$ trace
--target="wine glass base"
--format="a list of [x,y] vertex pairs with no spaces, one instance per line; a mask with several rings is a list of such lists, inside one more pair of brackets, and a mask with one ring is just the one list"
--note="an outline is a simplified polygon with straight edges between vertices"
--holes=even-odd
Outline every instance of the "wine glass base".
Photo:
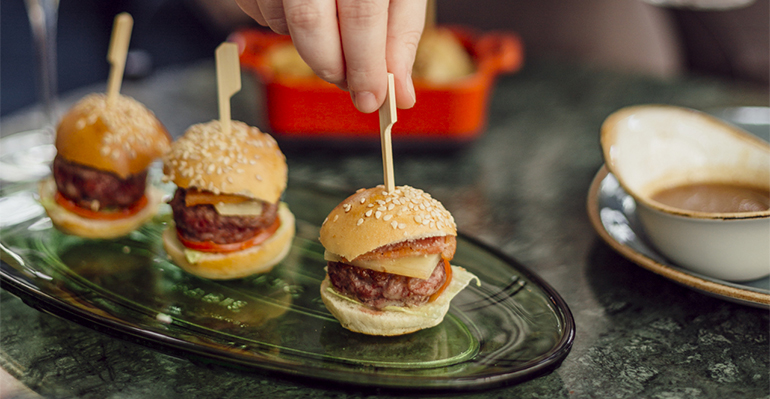
[[37,180],[51,173],[51,162],[56,154],[56,150],[53,141],[53,132],[49,129],[43,128],[39,129],[21,132],[0,138],[0,182],[17,182]]

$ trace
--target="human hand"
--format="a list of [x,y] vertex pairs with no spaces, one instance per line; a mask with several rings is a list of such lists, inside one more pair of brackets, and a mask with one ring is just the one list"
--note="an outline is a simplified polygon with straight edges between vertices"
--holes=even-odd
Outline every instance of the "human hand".
[[415,103],[416,98],[411,74],[416,52],[425,22],[426,0],[236,0],[242,9],[259,23],[280,34],[290,34],[297,51],[319,77],[349,92],[356,108],[362,112],[369,113],[377,110],[384,101],[387,90],[387,72],[393,73],[395,78],[396,103],[398,108],[411,108]]

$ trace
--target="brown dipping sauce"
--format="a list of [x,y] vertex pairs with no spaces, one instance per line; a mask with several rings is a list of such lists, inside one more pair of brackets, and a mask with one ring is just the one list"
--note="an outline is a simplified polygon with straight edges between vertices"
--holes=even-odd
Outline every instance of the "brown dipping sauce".
[[740,185],[717,183],[700,183],[678,186],[663,190],[653,195],[652,199],[663,204],[676,208],[693,211],[716,213],[732,213],[765,211],[770,209],[770,188],[763,188]]

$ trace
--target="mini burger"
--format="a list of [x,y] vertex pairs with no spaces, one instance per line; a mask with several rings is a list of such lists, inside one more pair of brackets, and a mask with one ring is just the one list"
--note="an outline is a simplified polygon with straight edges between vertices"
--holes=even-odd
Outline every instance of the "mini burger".
[[148,167],[156,159],[161,157],[170,147],[170,136],[165,128],[148,109],[132,98],[120,95],[109,105],[105,94],[92,94],[85,97],[71,108],[63,117],[57,129],[55,144],[57,151],[52,167],[52,176],[39,182],[39,190],[41,202],[54,225],[64,232],[88,238],[115,238],[128,234],[154,216],[162,199],[162,191],[147,184]]
[[382,185],[374,188],[360,190],[333,209],[321,227],[320,240],[325,249],[326,270],[327,274],[321,286],[321,297],[327,308],[340,322],[344,328],[364,334],[389,336],[406,334],[438,325],[447,313],[451,299],[461,291],[475,276],[462,268],[449,265],[456,249],[456,226],[453,218],[440,202],[421,190],[402,185],[388,193]]
[[279,200],[287,185],[287,167],[285,157],[272,137],[242,122],[231,121],[231,134],[223,134],[221,122],[215,121],[191,126],[182,137],[173,143],[171,151],[164,157],[164,180],[174,183],[178,186],[170,203],[173,213],[173,221],[163,234],[163,242],[167,253],[176,264],[192,274],[211,279],[232,279],[269,271],[288,254],[295,231],[295,220],[287,205]]

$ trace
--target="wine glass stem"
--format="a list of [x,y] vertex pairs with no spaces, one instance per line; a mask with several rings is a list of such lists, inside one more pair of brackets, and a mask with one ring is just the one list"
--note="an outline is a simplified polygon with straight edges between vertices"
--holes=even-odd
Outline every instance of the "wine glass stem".
[[25,0],[32,31],[37,60],[37,71],[39,78],[39,99],[42,105],[45,119],[45,127],[52,129],[58,119],[56,111],[57,81],[56,36],[59,0]]

